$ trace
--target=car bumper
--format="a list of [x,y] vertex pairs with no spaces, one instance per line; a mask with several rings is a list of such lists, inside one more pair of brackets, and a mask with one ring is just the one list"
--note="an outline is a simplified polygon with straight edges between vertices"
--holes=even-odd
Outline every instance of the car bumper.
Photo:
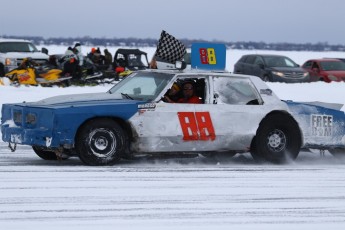
[[294,83],[297,83],[310,82],[310,78],[309,76],[305,77],[295,77],[297,78],[291,77],[285,77],[274,75],[272,75],[272,77],[271,81],[276,82]]
[[64,137],[60,134],[61,135],[55,135],[47,129],[26,129],[18,127],[10,127],[6,125],[1,126],[2,136],[2,140],[5,142],[19,144],[23,145],[36,146],[48,147],[55,148],[63,146],[70,146],[74,143],[71,138]]

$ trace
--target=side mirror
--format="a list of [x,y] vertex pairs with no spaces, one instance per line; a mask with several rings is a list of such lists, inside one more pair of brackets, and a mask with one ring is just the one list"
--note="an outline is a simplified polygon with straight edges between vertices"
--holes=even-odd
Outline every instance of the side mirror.
[[48,55],[48,53],[49,53],[47,48],[43,47],[41,50],[41,52]]
[[257,65],[262,69],[264,69],[264,64],[260,63],[260,64]]
[[187,65],[186,62],[182,61],[176,61],[175,66],[175,68],[181,70],[185,69]]

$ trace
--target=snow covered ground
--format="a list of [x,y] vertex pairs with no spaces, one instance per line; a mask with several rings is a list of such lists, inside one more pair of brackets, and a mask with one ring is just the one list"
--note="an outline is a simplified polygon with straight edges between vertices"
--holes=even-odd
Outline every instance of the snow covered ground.
[[[288,165],[260,165],[254,162],[249,154],[237,155],[233,158],[222,162],[201,157],[184,159],[158,159],[144,158],[107,167],[95,167],[85,166],[76,158],[58,162],[44,161],[37,157],[29,147],[19,146],[15,153],[11,153],[6,143],[0,141],[0,229],[199,229],[345,229],[345,163],[338,160],[327,153],[322,158],[317,151],[309,152],[302,152],[295,162]],[[297,101],[320,101],[345,104],[345,83],[332,83],[328,84],[319,82],[300,84],[269,83],[269,85],[281,99],[289,99]],[[4,86],[0,88],[0,106],[4,103],[32,101],[55,95],[107,91],[112,85],[90,87],[49,88],[37,87],[18,87]],[[265,51],[265,53],[285,54],[301,65],[307,59],[317,57],[345,57],[345,53],[305,52],[287,52]],[[228,50],[227,55],[227,70],[232,71],[233,65],[242,54],[257,52]],[[63,53],[66,47],[49,46],[50,53]],[[154,48],[143,48],[151,58]],[[112,53],[116,52],[116,47],[107,47]],[[92,48],[84,47],[85,53]]]

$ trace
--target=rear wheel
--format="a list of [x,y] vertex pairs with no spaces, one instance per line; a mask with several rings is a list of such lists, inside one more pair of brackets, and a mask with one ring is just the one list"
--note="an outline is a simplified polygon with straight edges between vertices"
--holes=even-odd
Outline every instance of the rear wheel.
[[76,142],[76,149],[78,154],[81,161],[88,165],[111,165],[119,161],[121,156],[124,155],[125,145],[125,135],[123,129],[114,121],[110,119],[96,119],[89,122],[82,126],[78,134]]
[[272,114],[263,120],[258,128],[256,136],[252,144],[251,153],[254,159],[260,161],[266,161],[274,163],[284,163],[289,160],[294,160],[298,155],[300,150],[301,144],[301,136],[299,128],[297,124],[294,119],[287,115],[281,114]]

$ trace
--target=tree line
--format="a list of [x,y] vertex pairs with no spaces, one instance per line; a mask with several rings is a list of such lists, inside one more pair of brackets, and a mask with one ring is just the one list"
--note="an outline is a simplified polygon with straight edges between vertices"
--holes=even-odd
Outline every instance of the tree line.
[[[25,39],[32,41],[35,45],[56,45],[73,46],[76,42],[80,42],[82,45],[91,46],[103,46],[107,47],[111,46],[130,47],[156,47],[158,40],[159,39],[145,38],[95,38],[87,36],[82,37],[56,38],[45,38],[38,36],[10,36],[4,35],[0,37],[6,38],[10,38]],[[192,43],[203,42],[208,42],[221,43],[225,44],[228,49],[258,50],[266,50],[289,51],[345,51],[345,45],[331,45],[326,42],[312,43],[290,43],[286,42],[276,43],[256,42],[252,41],[246,41],[228,42],[216,40],[211,41],[199,39],[179,39],[187,48],[191,47]]]

